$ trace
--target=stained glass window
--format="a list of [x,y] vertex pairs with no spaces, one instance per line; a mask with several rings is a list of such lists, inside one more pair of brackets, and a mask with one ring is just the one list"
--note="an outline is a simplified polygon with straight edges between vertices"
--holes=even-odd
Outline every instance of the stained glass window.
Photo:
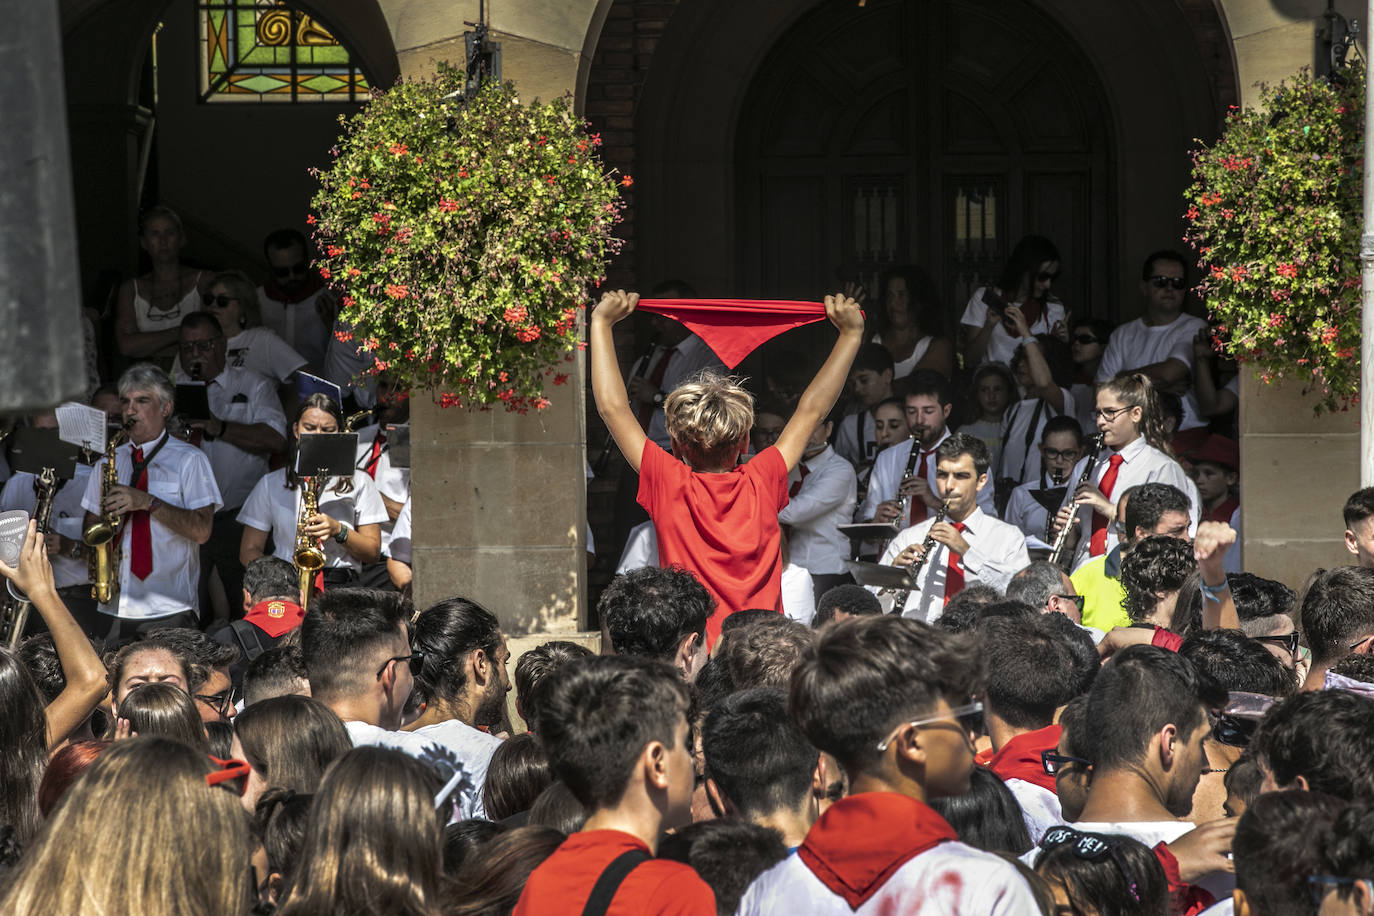
[[278,0],[199,0],[200,101],[217,102],[251,101],[276,102],[361,101],[369,90],[369,82],[346,49],[325,26],[311,16]]

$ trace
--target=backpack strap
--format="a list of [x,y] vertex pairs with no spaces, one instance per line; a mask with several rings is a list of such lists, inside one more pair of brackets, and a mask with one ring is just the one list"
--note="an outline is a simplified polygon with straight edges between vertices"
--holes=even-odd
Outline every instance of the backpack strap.
[[581,916],[606,916],[615,895],[622,883],[637,866],[653,858],[646,850],[634,849],[622,853],[607,866],[594,885]]
[[262,631],[257,627],[242,619],[235,619],[230,624],[231,630],[243,653],[245,661],[251,661],[263,653],[267,647],[262,642]]

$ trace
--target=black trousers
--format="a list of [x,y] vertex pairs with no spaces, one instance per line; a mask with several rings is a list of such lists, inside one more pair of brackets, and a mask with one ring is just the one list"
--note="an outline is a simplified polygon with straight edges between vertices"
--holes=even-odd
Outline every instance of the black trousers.
[[200,547],[200,561],[201,565],[199,591],[201,608],[204,614],[211,614],[212,608],[208,595],[208,586],[212,570],[218,570],[221,583],[224,588],[231,620],[242,616],[244,568],[239,559],[243,527],[236,519],[239,507],[214,513],[210,539]]

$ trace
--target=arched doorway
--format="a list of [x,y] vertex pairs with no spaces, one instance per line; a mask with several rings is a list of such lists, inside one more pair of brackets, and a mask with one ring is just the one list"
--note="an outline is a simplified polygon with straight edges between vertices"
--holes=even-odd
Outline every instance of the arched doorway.
[[1113,204],[1111,114],[1097,75],[1070,38],[1028,1],[1006,0],[994,5],[967,0],[921,3],[875,0],[857,17],[852,0],[829,0],[806,13],[773,45],[743,101],[739,120],[737,196],[744,286],[750,293],[806,297],[855,277],[870,283],[878,270],[895,263],[916,262],[932,272],[955,321],[969,293],[995,272],[1018,237],[1031,231],[1054,238],[1064,258],[1058,294],[1082,313],[1104,298],[1112,237],[1104,231]]

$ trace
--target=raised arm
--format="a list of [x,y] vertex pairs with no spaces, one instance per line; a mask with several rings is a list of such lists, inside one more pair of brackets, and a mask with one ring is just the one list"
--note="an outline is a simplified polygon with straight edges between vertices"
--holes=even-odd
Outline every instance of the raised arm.
[[589,335],[591,351],[593,393],[598,411],[628,464],[638,473],[645,443],[647,438],[630,404],[616,354],[612,331],[614,324],[633,313],[639,299],[638,294],[618,290],[604,295],[592,312]]
[[1226,522],[1204,521],[1199,524],[1194,542],[1195,553],[1203,588],[1202,619],[1203,629],[1238,629],[1240,625],[1238,615],[1223,566],[1223,559],[1230,546],[1236,542],[1237,534]]
[[1018,306],[1009,306],[1005,314],[1013,321],[1022,340],[1021,351],[1024,355],[1032,383],[1028,394],[1043,399],[1058,413],[1064,412],[1064,392],[1054,381],[1053,376],[1043,353],[1040,341],[1032,335],[1023,313]]
[[828,414],[843,389],[853,360],[864,338],[864,317],[855,299],[840,294],[825,297],[826,315],[839,331],[839,336],[827,360],[802,395],[796,409],[775,444],[783,456],[789,471],[799,462],[811,433],[822,418]]

